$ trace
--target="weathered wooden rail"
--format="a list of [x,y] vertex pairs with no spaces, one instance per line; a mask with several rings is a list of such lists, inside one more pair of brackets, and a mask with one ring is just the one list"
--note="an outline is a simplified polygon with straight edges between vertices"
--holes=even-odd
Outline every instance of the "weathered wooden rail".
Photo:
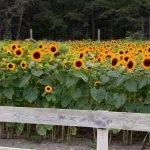
[[[150,114],[133,113],[119,112],[96,111],[80,110],[57,109],[39,108],[14,107],[12,107],[0,106],[0,122],[11,122],[22,123],[39,124],[60,125],[67,126],[71,126],[88,127],[97,128],[97,150],[108,150],[108,133],[109,129],[120,129],[127,130],[146,131],[150,132]],[[4,149],[0,147],[0,150]],[[7,150],[8,150],[8,148],[4,148]]]

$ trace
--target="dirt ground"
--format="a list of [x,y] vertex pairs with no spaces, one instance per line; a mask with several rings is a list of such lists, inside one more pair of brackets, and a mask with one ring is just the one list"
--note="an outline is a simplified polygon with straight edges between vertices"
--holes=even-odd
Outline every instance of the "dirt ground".
[[[73,139],[71,143],[63,142],[56,142],[44,141],[40,142],[36,141],[30,141],[22,139],[13,139],[9,140],[5,139],[1,139],[0,142],[0,146],[5,147],[23,148],[29,149],[44,150],[96,150],[96,144],[94,144],[94,142],[88,139]],[[113,141],[109,147],[109,150],[140,150],[142,143],[133,143],[133,145],[131,146],[121,146],[123,145],[119,142],[115,142],[117,141],[114,142]],[[150,147],[147,146],[144,150],[150,150]]]

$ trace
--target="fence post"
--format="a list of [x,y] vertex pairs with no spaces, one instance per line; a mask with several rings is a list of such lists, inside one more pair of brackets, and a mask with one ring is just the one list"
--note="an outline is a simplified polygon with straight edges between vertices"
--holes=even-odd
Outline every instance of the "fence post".
[[108,131],[110,130],[106,129],[97,129],[97,150],[108,150]]
[[100,29],[98,29],[98,41],[100,41]]
[[30,29],[30,39],[34,38],[33,37],[33,31],[34,30]]

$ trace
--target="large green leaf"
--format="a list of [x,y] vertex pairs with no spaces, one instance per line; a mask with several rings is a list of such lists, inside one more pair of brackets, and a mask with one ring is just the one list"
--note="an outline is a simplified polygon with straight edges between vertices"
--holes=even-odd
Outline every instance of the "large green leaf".
[[124,75],[119,78],[118,79],[116,82],[117,82],[116,85],[118,86],[122,84],[123,82],[127,80],[127,76],[125,75]]
[[23,87],[27,84],[28,84],[29,81],[31,77],[31,76],[26,74],[20,79],[19,86],[19,87]]
[[112,70],[108,71],[107,75],[111,77],[115,77],[116,78],[120,75],[119,71],[113,70],[114,71],[110,71]]
[[74,99],[77,99],[81,97],[81,91],[78,87],[77,89],[73,89],[73,92],[72,90],[71,94]]
[[40,69],[31,69],[31,72],[34,76],[39,77],[43,74],[43,71]]
[[109,77],[105,77],[101,79],[101,85],[103,85],[110,81],[110,77],[108,76]]
[[47,129],[48,128],[44,125],[42,125],[38,124],[37,126],[36,124],[36,131],[39,135],[43,136],[46,135]]
[[96,89],[95,87],[91,89],[91,95],[93,99],[99,102],[100,102],[104,99],[105,99],[106,90],[105,89],[101,87],[98,89]]
[[125,89],[130,92],[137,92],[137,85],[136,81],[132,80],[134,81],[131,80],[125,83]]
[[63,107],[64,108],[68,106],[71,102],[72,98],[69,94],[68,96],[64,96],[61,102],[61,104]]
[[141,80],[139,80],[138,85],[138,89],[142,89],[146,84],[147,86],[148,80],[148,79],[149,78],[145,77]]
[[116,93],[113,95],[113,99],[115,106],[117,109],[124,105],[127,99],[127,95],[123,93],[123,94]]
[[12,99],[12,97],[14,94],[14,89],[12,88],[6,88],[3,90],[3,94],[9,99]]
[[33,88],[29,88],[24,90],[23,94],[25,99],[29,102],[31,103],[38,98],[38,88],[34,87]]
[[146,104],[150,104],[150,94],[148,94],[146,98],[144,103]]
[[66,79],[66,85],[68,88],[72,86],[75,82],[75,79],[72,77],[68,76]]
[[16,126],[16,130],[15,130],[17,135],[21,135],[21,134],[23,131],[25,124],[21,123],[17,123]]
[[79,78],[82,78],[83,81],[88,82],[88,77],[86,75],[79,71],[75,71],[74,73],[74,77],[75,76]]
[[51,85],[52,84],[51,80],[49,76],[45,76],[45,75],[41,77],[43,78],[39,80],[40,83],[44,85]]

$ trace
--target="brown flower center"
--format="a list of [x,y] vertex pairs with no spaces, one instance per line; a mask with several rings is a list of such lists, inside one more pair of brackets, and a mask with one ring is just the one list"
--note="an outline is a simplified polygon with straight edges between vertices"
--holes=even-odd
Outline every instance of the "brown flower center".
[[35,52],[33,55],[33,56],[35,59],[39,59],[40,57],[41,56],[39,52]]

